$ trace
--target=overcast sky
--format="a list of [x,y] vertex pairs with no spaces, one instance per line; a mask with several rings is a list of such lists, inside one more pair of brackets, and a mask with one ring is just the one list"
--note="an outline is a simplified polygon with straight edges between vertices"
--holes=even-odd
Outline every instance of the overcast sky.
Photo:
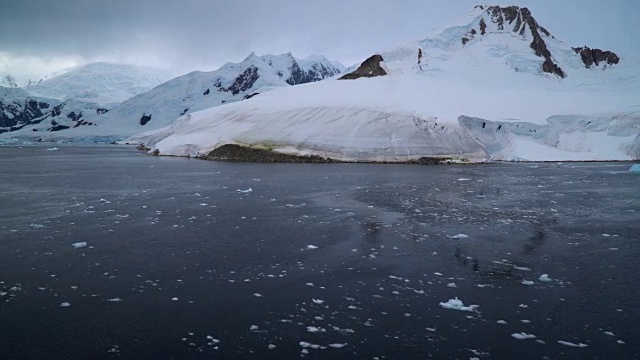
[[[94,61],[113,61],[167,68],[177,75],[194,70],[213,70],[228,61],[240,61],[253,50],[258,54],[291,52],[298,57],[321,54],[349,65],[360,61],[372,54],[409,40],[417,40],[429,29],[447,22],[472,9],[477,0],[159,0],[4,0],[0,12],[0,75],[11,73],[20,78],[29,76],[36,78],[62,68]],[[574,46],[587,45],[626,54],[639,55],[640,51],[637,26],[640,18],[640,0],[514,0],[509,3],[529,7],[538,21],[558,38]]]

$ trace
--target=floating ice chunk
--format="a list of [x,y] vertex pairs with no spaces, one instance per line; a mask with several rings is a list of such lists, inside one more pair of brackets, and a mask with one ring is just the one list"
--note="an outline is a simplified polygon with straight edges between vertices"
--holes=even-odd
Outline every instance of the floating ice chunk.
[[37,229],[45,228],[44,227],[46,226],[39,224],[34,224],[36,223],[28,225],[32,228]]
[[476,305],[464,306],[463,302],[456,297],[456,298],[448,300],[447,302],[440,302],[439,305],[444,308],[447,309],[457,310],[464,311],[470,311],[472,312],[480,306]]
[[253,192],[253,189],[251,188],[249,188],[245,190],[237,189],[236,192],[241,193],[249,193]]
[[52,147],[54,148],[49,148],[45,150],[47,151],[56,151],[60,150],[56,147]]
[[540,281],[547,282],[551,282],[552,280],[553,279],[549,278],[548,274],[542,274],[539,278]]
[[320,347],[320,345],[310,343],[305,341],[301,341],[299,344],[302,348],[307,349],[305,348],[319,349]]
[[262,295],[258,293],[254,293],[253,296],[258,298],[262,297]]
[[111,298],[113,299],[108,299],[105,301],[112,302],[122,302],[123,300],[119,298]]
[[615,336],[614,333],[606,331],[606,332],[603,333],[610,336]]
[[276,347],[276,345],[270,344],[267,346],[269,350],[275,349]]
[[63,302],[58,306],[63,307],[68,307],[72,305],[68,302]]
[[312,326],[307,326],[307,331],[313,333],[322,332],[326,332],[326,330],[318,327]]
[[329,347],[338,349],[348,345],[347,343],[342,344],[338,343],[328,344]]
[[534,285],[534,282],[529,280],[523,280],[521,283],[525,285]]
[[528,334],[523,332],[519,333],[513,333],[511,336],[518,340],[535,339],[536,337],[536,336],[532,334]]
[[87,246],[87,242],[80,242],[72,244],[73,247],[77,249],[79,248],[83,248]]
[[179,300],[178,297],[174,297],[170,300],[174,301],[178,301]]
[[310,250],[317,249],[318,249],[318,247],[314,245],[308,245],[306,248]]
[[625,342],[621,340],[617,340],[617,343],[620,344],[625,344]]
[[525,267],[514,266],[515,271],[516,270],[525,271],[532,271],[530,270],[532,269]]
[[457,179],[457,181],[471,181],[471,179],[469,178],[461,178]]
[[108,204],[111,203],[111,202],[103,198],[102,198],[98,201],[100,202]]
[[587,344],[579,343],[577,344],[565,341],[558,341],[558,343],[559,343],[566,346],[573,347],[577,347],[581,348],[588,347],[588,345]]
[[324,300],[318,299],[312,299],[313,303],[318,304],[323,304],[324,302]]
[[449,283],[448,282],[447,287],[453,288],[455,288],[458,286],[454,283]]
[[250,331],[256,331],[260,328],[256,325],[251,325],[250,327]]
[[508,323],[504,320],[498,320],[497,323],[498,324],[506,325]]
[[464,239],[469,237],[468,235],[464,234],[459,234],[452,236],[448,236],[449,238],[454,239]]
[[634,165],[630,167],[629,171],[635,173],[640,173],[640,164],[634,164]]

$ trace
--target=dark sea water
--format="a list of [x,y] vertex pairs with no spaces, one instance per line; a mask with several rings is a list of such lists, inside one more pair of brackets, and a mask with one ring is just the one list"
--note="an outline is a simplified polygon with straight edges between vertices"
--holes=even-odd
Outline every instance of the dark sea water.
[[[399,165],[223,163],[143,155],[129,147],[57,145],[58,151],[47,151],[48,146],[0,147],[0,359],[300,359],[575,359],[640,359],[640,176],[628,172],[629,163],[577,163],[423,166]],[[448,309],[440,305],[458,297],[471,311]],[[72,247],[86,241],[86,248]]]

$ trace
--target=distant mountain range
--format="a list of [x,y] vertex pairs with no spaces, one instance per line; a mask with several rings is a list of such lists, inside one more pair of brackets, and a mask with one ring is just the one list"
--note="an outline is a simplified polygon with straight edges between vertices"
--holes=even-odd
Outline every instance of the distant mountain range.
[[[245,99],[276,87],[297,85],[321,80],[342,73],[345,69],[342,64],[330,61],[322,56],[313,56],[303,59],[297,59],[291,54],[258,56],[253,53],[239,63],[227,63],[218,70],[210,72],[195,72],[161,83],[168,77],[163,71],[136,66],[107,63],[94,63],[79,67],[19,91],[13,91],[11,96],[0,97],[0,112],[3,108],[12,109],[0,113],[0,133],[20,131],[10,136],[40,137],[43,132],[55,132],[77,128],[86,125],[98,128],[85,131],[89,134],[94,132],[106,135],[129,135],[146,129],[163,127],[178,117],[187,113]],[[28,102],[37,97],[39,103],[49,105],[41,111],[31,111]]]

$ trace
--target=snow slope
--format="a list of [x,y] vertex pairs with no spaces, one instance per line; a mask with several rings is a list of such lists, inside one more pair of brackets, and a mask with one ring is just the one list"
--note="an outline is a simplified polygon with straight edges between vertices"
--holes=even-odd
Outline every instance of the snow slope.
[[163,154],[176,155],[203,155],[225,144],[239,144],[293,154],[311,154],[351,161],[405,161],[427,156],[444,156],[472,161],[497,160],[622,160],[640,157],[640,64],[639,60],[595,49],[588,51],[590,58],[582,58],[579,51],[560,41],[539,25],[526,8],[477,7],[451,24],[431,30],[424,38],[381,53],[383,60],[378,66],[388,75],[354,80],[330,80],[272,91],[242,102],[196,112],[180,118],[171,126],[134,136],[129,140],[142,142]]
[[25,89],[33,95],[52,98],[63,101],[69,99],[81,99],[108,107],[112,107],[136,95],[148,91],[171,77],[165,71],[157,69],[133,65],[99,62],[77,67],[57,76],[43,81]]

